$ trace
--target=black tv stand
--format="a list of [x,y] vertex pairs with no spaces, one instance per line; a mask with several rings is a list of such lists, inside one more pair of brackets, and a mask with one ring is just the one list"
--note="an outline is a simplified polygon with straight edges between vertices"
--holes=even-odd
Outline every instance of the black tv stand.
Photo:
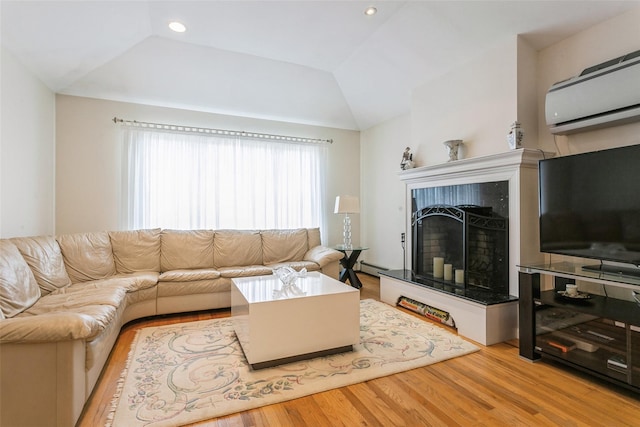
[[[519,266],[519,353],[521,357],[531,361],[542,359],[558,362],[612,383],[640,393],[640,306],[636,302],[606,296],[606,292],[587,294],[588,298],[572,300],[563,294],[567,283],[590,282],[617,288],[618,292],[627,288],[630,293],[640,288],[640,277],[627,278],[617,275],[605,275],[600,271],[585,270],[582,265],[565,262],[560,263]],[[541,276],[548,276],[554,280],[542,280]]]
[[588,271],[600,272],[600,273],[608,275],[613,275],[621,277],[636,278],[640,278],[640,268],[626,267],[621,267],[613,265],[601,264],[596,265],[586,265],[582,266],[582,269]]

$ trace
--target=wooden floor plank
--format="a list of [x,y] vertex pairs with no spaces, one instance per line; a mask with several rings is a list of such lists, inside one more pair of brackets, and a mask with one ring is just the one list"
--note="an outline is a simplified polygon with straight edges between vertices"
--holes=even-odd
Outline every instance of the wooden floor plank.
[[[640,425],[640,395],[611,385],[565,367],[545,362],[533,363],[524,360],[518,356],[517,340],[488,347],[477,345],[482,349],[475,353],[436,364],[287,402],[263,407],[240,413],[192,424],[199,427],[302,426],[441,426],[445,425],[482,426],[614,426],[619,427]],[[125,366],[131,345],[137,330],[147,327],[231,316],[229,309],[175,315],[160,316],[134,321],[124,326],[92,395],[78,423],[78,427],[105,426],[118,379]],[[360,298],[379,299],[379,278],[359,273],[363,286]],[[423,316],[413,314],[427,321]]]
[[[370,381],[357,384],[347,387],[353,393],[347,396],[352,403],[357,408],[365,407],[368,415],[375,417],[375,423],[372,424],[385,426],[387,425],[400,426],[404,425],[404,420],[397,414],[395,405],[390,406],[377,394],[372,389],[369,385]],[[366,416],[368,421],[370,416]]]
[[[364,418],[349,401],[345,396],[340,389],[334,389],[329,391],[313,395],[313,398],[329,420],[329,424],[323,424],[325,425],[350,427],[351,426],[367,426],[368,424]],[[304,425],[313,425],[311,424],[301,424]]]
[[387,376],[372,381],[370,385],[386,402],[389,407],[395,407],[400,410],[407,424],[413,426],[417,425],[424,426],[437,426],[446,425],[446,419],[442,419],[439,412],[431,411],[420,402],[416,402],[402,385],[396,381],[396,377],[392,376]]
[[309,396],[292,401],[286,402],[285,407],[294,425],[330,425],[330,420],[318,403],[313,397]]
[[[473,395],[470,400],[468,396],[462,395],[456,395],[452,399],[452,393],[442,393],[441,388],[443,384],[434,373],[437,369],[430,369],[422,368],[411,371],[411,375],[398,375],[398,379],[403,382],[404,386],[412,391],[411,393],[419,394],[427,403],[421,404],[432,406],[434,412],[442,412],[452,420],[446,424],[469,425],[478,420],[479,416],[493,409],[490,405]],[[460,403],[465,401],[465,406]],[[419,399],[418,403],[422,403]]]

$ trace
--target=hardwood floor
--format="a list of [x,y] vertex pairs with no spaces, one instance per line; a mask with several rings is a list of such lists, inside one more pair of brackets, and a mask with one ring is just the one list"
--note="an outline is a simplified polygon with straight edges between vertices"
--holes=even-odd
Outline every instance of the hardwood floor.
[[[479,352],[421,368],[290,401],[191,425],[218,427],[241,426],[507,426],[640,426],[640,395],[598,381],[578,372],[544,362],[532,363],[519,358],[516,341],[481,348]],[[104,426],[117,381],[125,365],[131,342],[137,330],[144,327],[230,316],[230,309],[144,319],[130,323],[123,328],[105,369],[77,426]],[[361,298],[379,299],[379,278],[359,273],[363,286]]]

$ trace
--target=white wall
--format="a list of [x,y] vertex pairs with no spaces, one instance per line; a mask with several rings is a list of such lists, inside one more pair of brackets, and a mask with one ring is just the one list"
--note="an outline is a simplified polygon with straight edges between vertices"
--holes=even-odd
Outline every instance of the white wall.
[[2,46],[1,53],[1,92],[0,188],[0,237],[4,238],[31,235],[54,234],[54,179],[55,169],[54,158],[55,142],[54,138],[55,112],[54,94],[10,53]]
[[520,123],[525,135],[523,143],[523,147],[535,149],[538,148],[538,94],[537,90],[538,76],[538,70],[537,66],[538,56],[538,52],[522,37],[517,37],[517,44],[517,119]]
[[598,24],[539,52],[538,61],[538,77],[539,148],[565,155],[640,143],[640,122],[636,123],[564,136],[553,136],[548,130],[545,122],[544,109],[545,94],[553,83],[578,75],[583,69],[640,49],[640,8],[638,8]]
[[[361,259],[378,266],[393,269],[403,268],[403,254],[400,238],[400,232],[410,233],[410,229],[406,229],[406,188],[398,176],[400,160],[405,147],[411,146],[417,167],[448,162],[448,154],[443,142],[450,139],[462,139],[465,145],[460,154],[462,158],[492,154],[508,150],[506,136],[513,121],[518,120],[517,83],[519,41],[517,36],[504,41],[491,50],[473,59],[467,64],[448,74],[424,84],[413,92],[410,114],[389,121],[362,132],[361,143],[363,204],[366,208],[366,215],[362,215],[363,240],[370,249],[362,254]],[[528,121],[535,120],[535,100],[532,100],[533,120],[529,112]]]
[[524,147],[566,154],[640,143],[640,123],[632,124],[556,138],[557,145],[545,124],[544,105],[546,91],[553,83],[575,75],[588,66],[640,49],[640,8],[599,24],[537,53],[522,37],[515,36],[503,41],[456,70],[424,84],[413,92],[410,116],[383,123],[363,132],[361,138],[363,204],[369,213],[363,219],[363,241],[371,248],[361,256],[368,262],[386,268],[402,268],[402,252],[399,243],[399,229],[403,227],[406,217],[399,201],[404,197],[405,187],[399,183],[396,164],[408,140],[419,167],[443,163],[448,160],[446,148],[441,143],[449,139],[464,139],[466,151],[461,154],[463,158],[495,154],[509,150],[506,139],[511,123],[516,120],[522,123],[525,132]]
[[506,137],[511,125],[517,118],[517,36],[506,40],[457,69],[414,90],[411,104],[412,146],[416,154],[417,166],[424,166],[445,163],[448,159],[447,151],[443,144],[445,140],[462,139],[464,143],[460,158],[468,158],[502,152],[508,149]]
[[398,269],[403,267],[402,249],[400,241],[400,233],[406,232],[405,185],[398,177],[403,152],[410,141],[410,115],[403,115],[362,132],[361,137],[361,155],[362,191],[361,204],[362,244],[370,249],[361,253],[360,260],[382,267]]
[[[359,132],[337,129],[271,121],[144,105],[62,95],[56,95],[56,106],[57,169],[56,176],[56,234],[77,232],[121,229],[122,159],[122,141],[121,126],[113,123],[113,117],[141,121],[291,135],[335,140],[329,149],[329,168],[326,185],[326,213],[328,220],[328,235],[322,237],[326,244],[333,245],[342,242],[342,217],[333,213],[335,196],[341,194],[360,195],[360,163]],[[358,216],[353,215],[353,243],[360,242],[360,224]]]

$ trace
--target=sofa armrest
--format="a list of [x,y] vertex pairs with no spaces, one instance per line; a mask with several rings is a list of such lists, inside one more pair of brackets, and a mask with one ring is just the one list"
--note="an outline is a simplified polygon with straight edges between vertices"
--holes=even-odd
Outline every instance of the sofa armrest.
[[333,249],[322,246],[317,246],[312,248],[305,254],[303,259],[306,261],[311,261],[317,263],[321,268],[328,264],[332,262],[338,261],[344,257],[343,253]]
[[8,343],[0,345],[0,410],[2,426],[74,426],[79,418],[86,400],[91,390],[86,390],[85,376],[86,356],[86,345],[84,340],[35,343]]
[[17,343],[31,343],[54,342],[86,339],[92,337],[100,330],[98,323],[89,316],[77,313],[64,312],[12,318],[6,319],[0,321],[0,344]]

